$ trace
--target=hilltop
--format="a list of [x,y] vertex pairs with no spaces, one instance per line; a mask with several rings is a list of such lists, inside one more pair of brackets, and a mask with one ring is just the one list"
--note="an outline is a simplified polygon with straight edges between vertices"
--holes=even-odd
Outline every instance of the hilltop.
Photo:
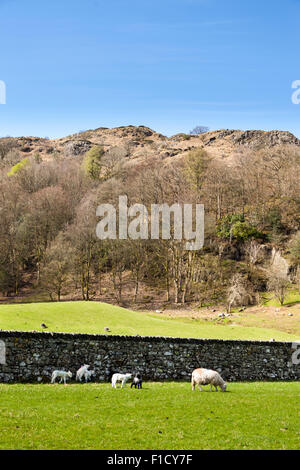
[[145,161],[160,160],[166,163],[182,158],[188,152],[196,148],[204,148],[212,158],[230,161],[233,156],[242,149],[256,150],[268,147],[281,146],[300,146],[300,140],[289,132],[275,130],[271,131],[251,130],[246,131],[225,129],[214,131],[210,131],[200,135],[192,135],[180,133],[171,137],[167,137],[145,126],[124,126],[110,129],[102,127],[94,130],[89,130],[58,139],[51,139],[35,137],[6,137],[0,139],[0,146],[9,146],[19,151],[24,158],[38,154],[44,161],[59,157],[75,158],[85,154],[95,144],[102,145],[105,151],[114,151],[127,160],[129,164],[140,163]]

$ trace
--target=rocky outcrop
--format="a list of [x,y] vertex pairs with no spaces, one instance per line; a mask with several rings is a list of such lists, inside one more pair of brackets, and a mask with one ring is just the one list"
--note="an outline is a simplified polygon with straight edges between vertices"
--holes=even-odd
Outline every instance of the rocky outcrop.
[[247,146],[251,148],[257,148],[270,147],[282,145],[300,145],[300,140],[295,137],[294,135],[289,132],[281,131],[276,130],[268,132],[253,130],[243,132],[239,131],[235,131],[232,136],[232,139],[235,145],[242,145]]
[[70,140],[72,141],[67,141],[65,144],[65,152],[64,152],[66,156],[76,156],[84,154],[88,151],[89,151],[93,144],[90,141],[86,140]]

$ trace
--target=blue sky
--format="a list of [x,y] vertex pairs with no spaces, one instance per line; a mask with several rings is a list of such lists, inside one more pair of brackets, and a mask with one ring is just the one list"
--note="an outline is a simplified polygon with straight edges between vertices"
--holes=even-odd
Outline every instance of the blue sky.
[[142,124],[168,135],[188,131],[199,124],[215,129],[224,128],[289,130],[300,137],[300,106],[291,104],[292,82],[300,78],[299,55],[300,33],[300,0],[294,0],[158,0],[50,0],[0,0],[0,35],[1,47],[0,80],[5,81],[7,88],[7,103],[0,106],[0,136],[32,135],[57,137],[91,128]]

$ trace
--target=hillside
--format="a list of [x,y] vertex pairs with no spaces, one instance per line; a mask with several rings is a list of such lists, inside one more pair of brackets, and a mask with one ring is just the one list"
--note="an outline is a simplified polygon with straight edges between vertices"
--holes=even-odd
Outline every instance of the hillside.
[[[154,310],[166,303],[208,306],[224,305],[227,309],[237,306],[261,305],[268,290],[283,304],[290,289],[299,290],[300,282],[300,140],[287,131],[219,130],[197,135],[178,134],[169,138],[143,126],[125,126],[112,129],[100,128],[57,139],[26,137],[0,139],[0,283],[1,301],[95,300],[143,309]],[[183,244],[165,240],[152,240],[138,237],[125,244],[120,240],[100,240],[96,235],[97,222],[96,207],[103,202],[117,206],[120,194],[128,197],[128,205],[141,202],[150,210],[153,203],[205,204],[205,249],[188,256]],[[148,216],[148,230],[151,221]]]
[[[272,338],[279,341],[291,341],[299,339],[295,334],[291,334],[272,328],[261,328],[258,321],[257,326],[243,326],[236,324],[219,324],[213,321],[206,321],[199,319],[194,320],[187,318],[169,318],[147,313],[136,312],[108,304],[95,302],[88,303],[84,302],[64,302],[62,303],[47,303],[4,305],[0,305],[0,329],[5,330],[62,332],[123,335],[158,336],[183,337],[214,339],[226,339],[263,340],[268,341]],[[104,327],[110,327],[110,333],[105,332]],[[46,325],[47,329],[41,328],[42,323]]]

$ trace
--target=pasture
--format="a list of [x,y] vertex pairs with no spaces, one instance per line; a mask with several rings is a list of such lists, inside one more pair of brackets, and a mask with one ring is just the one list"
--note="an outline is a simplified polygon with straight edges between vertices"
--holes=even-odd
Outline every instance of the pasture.
[[299,449],[300,445],[300,383],[235,383],[229,384],[227,393],[210,393],[207,386],[205,392],[192,392],[190,383],[146,383],[142,390],[131,389],[128,385],[126,389],[112,389],[111,384],[27,385],[0,385],[0,426],[1,430],[0,449],[104,449],[125,450],[156,449],[160,450],[227,449]]
[[[278,341],[293,341],[299,339],[299,335],[276,327],[276,322],[271,327],[264,327],[263,319],[258,318],[257,322],[250,325],[233,324],[229,322],[218,323],[207,319],[183,317],[170,318],[165,316],[133,311],[112,305],[98,302],[70,302],[52,303],[33,303],[0,305],[0,329],[4,330],[69,332],[80,333],[105,334],[104,328],[108,326],[111,331],[107,334],[154,336],[184,337],[214,339],[269,340],[273,338]],[[44,330],[41,326],[42,322],[46,324],[48,329]]]

